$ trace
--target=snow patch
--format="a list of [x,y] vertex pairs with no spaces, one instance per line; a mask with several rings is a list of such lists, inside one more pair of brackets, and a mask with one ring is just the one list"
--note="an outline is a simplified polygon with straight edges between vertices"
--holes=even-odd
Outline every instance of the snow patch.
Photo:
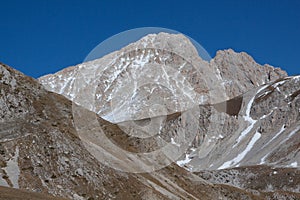
[[278,86],[284,85],[283,84],[287,81],[285,80],[278,82],[273,84],[272,86],[275,88]]
[[186,153],[185,158],[184,160],[180,160],[176,162],[178,166],[179,165],[181,167],[182,167],[186,164],[190,162],[192,159],[189,158],[189,154],[187,154]]
[[258,132],[256,132],[254,136],[253,136],[251,140],[248,144],[244,151],[239,154],[238,155],[237,157],[231,160],[226,162],[221,166],[217,169],[222,169],[231,167],[239,163],[247,154],[253,147],[256,142],[261,136],[262,135]]
[[[298,127],[290,133],[283,141],[281,141],[279,145],[280,145],[285,142],[293,135],[298,131],[299,131],[300,127]],[[271,152],[267,153],[264,157],[261,158],[260,164],[264,164],[265,163],[265,159],[268,157]],[[279,133],[281,133],[285,130],[284,128],[284,124],[281,129],[272,139],[273,140],[281,134]],[[267,146],[271,141],[269,142],[265,145],[263,146]]]
[[267,87],[269,86],[267,85],[262,87],[255,93],[257,94],[253,96],[248,103],[245,114],[245,116],[243,116],[244,120],[250,123],[250,125],[243,131],[242,131],[240,135],[236,141],[236,142],[233,146],[232,148],[236,147],[240,142],[252,129],[257,120],[252,119],[252,117],[250,115],[252,105],[256,96],[259,92],[263,90]]
[[176,143],[174,140],[174,138],[171,138],[171,144],[175,145],[179,147],[180,147],[180,144]]
[[223,139],[224,137],[224,136],[220,134],[217,136],[213,136],[210,138],[215,139],[219,140],[217,139]]
[[290,167],[296,168],[298,165],[298,163],[296,162],[294,162],[290,164]]
[[262,148],[266,147],[268,145],[282,133],[285,129],[285,125],[283,125],[278,133],[270,140],[265,144]]
[[222,80],[221,72],[220,71],[218,67],[216,67],[216,73],[217,79]]
[[300,126],[298,127],[294,130],[291,132],[290,133],[283,141],[281,141],[280,145],[287,141],[289,139],[297,132],[300,130]]
[[269,155],[271,153],[267,153],[264,157],[261,158],[260,165],[261,165],[265,163],[265,160]]
[[293,80],[295,80],[296,84],[300,79],[300,75],[296,76],[295,77],[294,75]]
[[264,119],[269,116],[275,111],[273,109],[271,112],[267,114],[262,116],[260,119]]

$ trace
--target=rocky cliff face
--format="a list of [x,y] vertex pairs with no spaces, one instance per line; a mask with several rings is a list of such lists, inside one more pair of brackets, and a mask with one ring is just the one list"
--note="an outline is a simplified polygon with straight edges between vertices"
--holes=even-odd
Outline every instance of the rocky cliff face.
[[[3,64],[0,65],[0,185],[71,199],[300,199],[299,151],[300,113],[299,77],[287,77],[285,72],[267,65],[261,66],[245,53],[236,53],[231,50],[220,51],[210,63],[203,61],[189,41],[181,35],[160,34],[147,36],[141,40],[103,58],[66,69],[53,75],[48,75],[37,80],[30,78]],[[9,189],[0,187],[0,198],[5,199],[14,197],[2,196]]]

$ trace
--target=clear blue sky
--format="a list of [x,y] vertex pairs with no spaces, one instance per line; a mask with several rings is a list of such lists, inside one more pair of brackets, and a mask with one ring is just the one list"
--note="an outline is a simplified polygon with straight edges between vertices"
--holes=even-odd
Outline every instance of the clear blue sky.
[[260,64],[268,63],[275,66],[279,66],[288,71],[289,75],[300,74],[300,1],[272,1],[254,0],[244,1],[240,0],[212,1],[192,1],[186,0],[182,1],[168,0],[132,1],[118,0],[33,0],[21,1],[13,0],[5,1],[1,0],[0,5],[0,61],[17,69],[28,75],[35,77],[54,72],[71,65],[81,63],[90,51],[102,41],[115,34],[132,28],[152,26],[173,29],[183,33],[191,37],[201,44],[213,58],[217,50],[231,48],[237,51],[244,51],[250,54]]

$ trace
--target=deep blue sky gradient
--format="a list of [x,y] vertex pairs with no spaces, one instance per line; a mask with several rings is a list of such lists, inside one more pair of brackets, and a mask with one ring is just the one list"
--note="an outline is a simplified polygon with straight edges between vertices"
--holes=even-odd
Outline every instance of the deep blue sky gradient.
[[279,66],[288,71],[289,75],[300,74],[300,1],[294,0],[281,1],[277,0],[271,1],[254,0],[244,1],[239,0],[215,1],[186,1],[164,0],[139,1],[93,0],[31,0],[23,1],[12,0],[8,1],[0,1],[0,61],[17,69],[28,75],[35,77],[55,72],[65,67],[81,63],[91,50],[101,42],[113,35],[129,29],[148,26],[161,27],[177,30],[191,37],[201,44],[213,58],[217,50],[231,48],[237,51],[244,51],[250,54],[258,63],[263,64],[267,63],[275,66]]

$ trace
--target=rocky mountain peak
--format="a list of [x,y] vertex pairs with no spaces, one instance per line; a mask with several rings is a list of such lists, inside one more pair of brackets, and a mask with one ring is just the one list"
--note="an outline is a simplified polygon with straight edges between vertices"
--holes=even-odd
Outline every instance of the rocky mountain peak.
[[275,68],[269,65],[261,65],[255,62],[255,61],[251,56],[244,52],[239,53],[235,52],[231,49],[226,50],[221,50],[217,51],[216,56],[212,59],[210,63],[212,67],[216,66],[220,76],[223,78],[223,83],[229,97],[232,98],[239,95],[244,93],[250,89],[252,89],[264,84],[268,83],[287,76],[286,72],[279,68]]
[[[117,95],[126,95],[122,98],[134,98],[124,94],[118,94],[118,91],[122,91],[120,84],[125,85],[133,94],[143,82],[148,79],[148,84],[152,84],[152,89],[158,85],[170,89],[170,80],[174,81],[179,87],[172,89],[171,93],[180,99],[181,104],[170,106],[175,109],[167,111],[168,114],[185,110],[199,104],[209,104],[219,103],[231,99],[240,95],[253,88],[286,76],[286,72],[269,66],[262,66],[258,64],[249,56],[245,53],[236,53],[232,50],[219,51],[214,59],[209,62],[204,61],[198,54],[196,49],[188,38],[180,34],[159,33],[147,35],[138,41],[108,55],[96,60],[80,64],[76,66],[67,68],[53,75],[47,75],[39,78],[40,83],[48,90],[61,94],[87,108],[111,120],[110,115],[115,115],[112,110],[107,110],[108,104],[111,104],[111,97]],[[100,107],[91,107],[91,102],[95,101],[93,96],[88,100],[79,98],[74,99],[79,93],[86,98],[89,95],[84,92],[93,93],[100,101]],[[122,113],[128,117],[129,113],[123,109]],[[98,91],[91,91],[98,87],[100,94],[94,94]],[[118,120],[126,120],[126,117],[120,116]],[[156,90],[165,90],[160,93],[167,93],[165,89],[160,88]],[[171,101],[176,101],[170,97],[169,105],[172,105]],[[164,77],[164,73],[168,73],[168,77]],[[126,104],[124,108],[130,108]],[[118,108],[118,114],[122,108]]]

